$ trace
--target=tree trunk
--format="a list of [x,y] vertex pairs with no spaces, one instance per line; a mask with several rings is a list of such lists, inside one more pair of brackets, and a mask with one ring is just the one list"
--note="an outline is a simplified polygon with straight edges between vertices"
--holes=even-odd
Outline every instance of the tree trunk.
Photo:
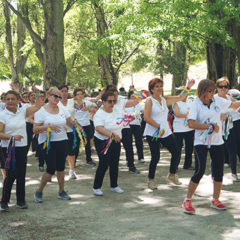
[[187,76],[188,67],[186,63],[186,49],[182,43],[180,42],[174,42],[173,45],[173,55],[174,61],[176,64],[173,74],[172,83],[172,94],[175,94],[175,88],[184,85],[185,87],[185,84]]
[[45,26],[45,35],[43,51],[44,55],[43,56],[43,66],[44,88],[48,88],[51,86],[59,86],[65,84],[67,71],[65,62],[64,51],[64,34],[63,11],[63,2],[58,0],[48,0],[43,3],[44,8]]
[[208,79],[210,79],[216,82],[216,80],[226,75],[229,79],[230,83],[231,86],[235,84],[235,73],[236,55],[234,50],[230,48],[225,46],[225,47],[219,44],[215,43],[207,43],[206,49],[207,51],[207,61],[208,75]]
[[233,22],[233,32],[232,30],[234,41],[235,39],[236,50],[236,54],[238,66],[238,76],[240,76],[240,27],[238,22],[237,19],[234,19]]

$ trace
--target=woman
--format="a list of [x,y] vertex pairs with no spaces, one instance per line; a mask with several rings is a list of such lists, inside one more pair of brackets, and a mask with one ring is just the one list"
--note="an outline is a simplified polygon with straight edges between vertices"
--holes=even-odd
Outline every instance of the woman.
[[[96,113],[93,118],[94,122],[95,129],[94,138],[95,147],[99,158],[99,163],[98,167],[96,171],[94,183],[93,188],[93,193],[98,196],[104,195],[101,189],[105,173],[110,166],[110,179],[111,191],[117,193],[121,193],[125,192],[118,186],[118,170],[120,151],[121,145],[120,147],[122,124],[118,125],[115,120],[119,117],[119,114],[113,110],[116,100],[113,92],[105,92],[102,97],[103,106]],[[106,142],[109,138],[110,144],[109,149],[104,149]]]
[[[128,114],[136,114],[137,117],[129,124],[131,131],[135,138],[136,149],[137,149],[138,160],[140,163],[144,163],[143,146],[142,135],[140,115],[142,112],[144,108],[143,105],[139,104],[137,104],[137,105],[133,107],[125,108],[125,113]],[[132,99],[132,100],[136,99],[133,91],[130,91],[128,94],[128,98],[129,100]]]
[[[178,179],[176,172],[178,164],[180,154],[180,150],[176,143],[171,131],[167,118],[168,118],[168,110],[167,106],[175,103],[184,99],[184,98],[187,93],[181,96],[163,96],[163,80],[159,78],[154,78],[149,82],[148,86],[151,96],[146,100],[144,112],[144,119],[146,123],[144,134],[147,138],[151,153],[151,159],[149,167],[148,182],[148,187],[153,190],[158,188],[154,181],[155,173],[157,164],[160,159],[160,144],[163,144],[170,152],[172,156],[170,166],[170,172],[168,176],[168,181],[173,183],[177,185],[181,184]],[[188,81],[187,92],[195,82],[193,79]]]
[[[43,103],[40,98],[37,98],[37,101],[35,105],[27,108],[18,108],[19,95],[16,91],[10,90],[5,94],[6,107],[0,114],[0,137],[4,155],[5,161],[4,165],[6,172],[6,176],[4,180],[3,188],[2,193],[1,208],[2,212],[8,210],[8,203],[10,199],[12,186],[16,178],[16,194],[17,202],[16,207],[22,209],[28,208],[25,199],[25,178],[26,174],[27,154],[27,142],[26,123],[26,119],[32,115],[39,110]],[[15,141],[15,154],[13,149],[10,156],[8,153],[8,143],[12,142],[12,146],[14,150],[14,139]]]
[[[75,156],[76,148],[73,148],[74,144],[74,137],[72,127],[66,126],[67,130],[68,142],[67,154],[67,158],[69,166],[69,178],[72,179],[77,179],[77,176],[74,170],[75,166]],[[75,112],[74,105],[74,100],[72,99],[68,99],[68,91],[69,89],[67,85],[64,85],[60,87],[58,88],[60,89],[62,98],[59,103],[59,107],[63,107],[70,115],[73,121],[74,119],[74,110]]]
[[[232,177],[234,181],[240,181],[240,177],[237,175],[237,171],[236,167],[237,163],[237,154],[239,159],[240,159],[240,151],[238,147],[239,145],[237,141],[237,136],[239,129],[235,127],[234,129],[233,124],[233,123],[237,121],[238,118],[239,120],[239,113],[237,112],[233,109],[228,109],[227,111],[223,112],[222,113],[221,118],[223,122],[223,137],[225,144],[226,150],[230,164],[231,171],[232,173]],[[227,95],[230,83],[227,77],[222,77],[216,81],[217,93],[218,96],[228,100],[235,101],[228,95]],[[232,122],[233,118],[235,120]]]
[[58,104],[61,98],[61,92],[56,87],[52,87],[47,91],[48,104],[44,105],[39,111],[35,113],[34,118],[35,123],[34,126],[34,133],[39,135],[38,140],[39,144],[43,145],[45,159],[47,167],[46,171],[43,175],[38,189],[34,195],[35,202],[42,203],[42,192],[48,181],[50,181],[56,170],[57,172],[57,177],[59,186],[58,199],[67,200],[71,200],[71,198],[64,190],[64,172],[67,153],[67,139],[68,141],[65,125],[72,126],[73,122],[69,113],[62,108],[58,106]]
[[[190,214],[194,214],[196,210],[192,207],[192,203],[191,199],[205,171],[208,150],[210,154],[212,162],[213,183],[214,187],[213,194],[213,198],[210,206],[215,209],[220,210],[225,210],[226,206],[222,204],[219,199],[222,186],[224,158],[224,145],[222,134],[221,112],[225,111],[229,108],[238,108],[240,105],[240,101],[232,102],[221,97],[214,96],[215,90],[215,83],[210,80],[201,80],[198,86],[197,92],[198,98],[196,98],[192,105],[189,113],[188,122],[189,127],[195,129],[194,149],[195,157],[195,172],[190,181],[187,196],[183,203],[184,212]],[[208,133],[205,131],[208,130]]]
[[[141,173],[140,172],[135,166],[134,162],[133,143],[131,128],[128,126],[122,128],[122,142],[126,153],[126,157],[127,163],[129,170],[129,172],[137,174]],[[115,105],[114,106],[114,111],[118,112],[119,117],[124,117],[124,113],[126,108],[133,107],[137,105],[139,103],[137,99],[125,99],[125,97],[121,96],[119,96],[118,90],[114,87],[112,85],[108,85],[106,90],[108,91],[108,89],[112,91],[114,93],[116,101],[117,101]]]
[[[91,155],[91,148],[90,141],[93,137],[92,126],[91,128],[90,121],[90,116],[89,111],[95,104],[85,99],[85,92],[83,88],[78,88],[76,89],[75,89],[73,94],[75,103],[74,106],[75,110],[75,114],[74,116],[78,123],[78,124],[82,126],[86,134],[87,139],[86,140],[87,142],[85,146],[86,160],[86,164],[90,166],[96,166],[96,163],[92,160]],[[78,137],[78,144],[76,155],[77,157],[79,148],[80,140]]]
[[193,169],[192,164],[193,142],[194,138],[194,130],[188,127],[187,121],[188,117],[189,110],[192,102],[187,100],[187,94],[182,101],[179,101],[173,105],[174,118],[173,123],[173,130],[176,141],[178,146],[180,150],[180,154],[178,164],[179,165],[181,157],[181,151],[183,144],[183,139],[185,142],[185,159],[183,167],[184,169],[188,169],[192,170]]

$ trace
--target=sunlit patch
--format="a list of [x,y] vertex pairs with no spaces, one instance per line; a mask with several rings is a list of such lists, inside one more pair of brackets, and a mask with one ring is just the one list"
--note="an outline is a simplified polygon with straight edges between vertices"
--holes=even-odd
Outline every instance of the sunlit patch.
[[27,225],[27,222],[25,221],[20,221],[16,222],[12,222],[8,224],[12,227],[17,227],[25,225]]
[[33,165],[28,163],[27,162],[27,167],[31,167]]
[[127,235],[127,239],[146,239],[147,236],[142,232],[132,232],[128,234]]
[[26,186],[35,185],[40,183],[40,181],[36,180],[28,180],[30,181],[26,181]]
[[131,202],[126,202],[122,205],[126,208],[134,208],[138,206],[137,203]]
[[[68,203],[70,204],[68,205],[82,205],[86,204],[86,202],[78,201],[72,201]],[[71,196],[72,198],[72,195]]]
[[155,196],[154,197],[142,196],[138,196],[138,199],[140,200],[136,201],[140,204],[144,204],[156,206],[161,206],[165,205],[164,200]]
[[77,175],[78,179],[77,177],[77,180],[86,180],[93,179],[93,176],[89,175]]
[[238,228],[232,228],[232,229],[227,231],[223,234],[222,235],[223,238],[221,239],[226,240],[224,239],[228,240],[227,239],[235,240],[239,240],[240,233],[240,229]]

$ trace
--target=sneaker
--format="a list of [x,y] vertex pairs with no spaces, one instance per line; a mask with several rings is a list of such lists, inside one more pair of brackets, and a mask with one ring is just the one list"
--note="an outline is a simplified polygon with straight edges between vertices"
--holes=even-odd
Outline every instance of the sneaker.
[[65,200],[71,200],[71,197],[63,190],[62,190],[58,192],[58,199]]
[[148,183],[148,188],[152,190],[153,190],[157,189],[157,185],[155,184],[154,180],[149,180]]
[[141,172],[137,169],[136,168],[134,165],[133,167],[129,167],[129,171],[132,173],[139,174]]
[[40,172],[44,172],[44,167],[43,166],[39,166],[39,170]]
[[16,207],[16,208],[23,209],[27,209],[28,207],[28,206],[25,201],[23,202],[17,202]]
[[229,164],[228,163],[224,163],[224,167],[229,167]]
[[144,159],[140,159],[139,162],[140,163],[145,163],[145,160]]
[[210,206],[215,209],[220,210],[226,210],[227,209],[225,205],[223,205],[221,201],[217,200],[212,200],[212,201]]
[[103,193],[101,189],[100,188],[98,189],[93,189],[93,191],[94,195],[99,196],[103,196]]
[[240,182],[240,177],[236,174],[232,174],[233,181],[236,182]]
[[95,167],[96,165],[96,163],[95,162],[91,160],[92,161],[88,161],[86,164],[90,166]]
[[167,178],[169,182],[170,182],[177,185],[181,185],[182,184],[179,180],[177,175],[175,174],[176,175],[171,175],[169,174]]
[[111,188],[111,191],[117,193],[123,193],[124,191],[119,187],[114,187],[116,188]]
[[77,179],[77,175],[76,175],[75,171],[71,170],[69,172],[69,178],[72,179]]
[[8,211],[9,209],[9,207],[7,203],[2,203],[1,201],[1,206],[0,210],[4,212],[4,211]]
[[182,206],[184,208],[184,212],[188,214],[195,214],[195,210],[192,206],[192,201],[190,200],[184,200]]
[[34,199],[36,203],[42,203],[43,202],[42,197],[43,193],[42,195],[42,192],[38,191],[40,190],[37,190],[34,195]]

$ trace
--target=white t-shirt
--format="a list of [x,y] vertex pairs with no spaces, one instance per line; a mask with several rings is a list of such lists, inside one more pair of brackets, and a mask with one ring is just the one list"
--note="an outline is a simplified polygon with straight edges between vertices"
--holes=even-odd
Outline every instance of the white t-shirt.
[[[40,124],[41,124],[44,126],[46,126],[50,124],[56,125],[60,127],[60,132],[51,131],[51,140],[52,142],[57,141],[67,140],[68,138],[66,132],[66,119],[70,117],[70,114],[63,108],[59,107],[59,111],[58,114],[52,114],[46,111],[44,107],[44,106],[34,114],[34,119],[35,123]],[[47,139],[47,135],[46,131],[41,133],[40,132],[38,139],[38,143],[40,144],[46,141]]]
[[[122,135],[121,132],[123,125],[124,124],[117,124],[117,118],[119,117],[119,113],[113,110],[113,112],[112,113],[108,113],[103,110],[104,109],[99,109],[96,113],[93,118],[95,128],[97,127],[98,126],[102,126],[107,130],[113,132],[113,133],[118,135],[121,139]],[[98,138],[98,139],[105,140],[109,138],[97,132],[96,129],[95,130],[94,136]]]
[[[179,118],[175,116],[174,115],[173,127],[173,131],[177,133],[178,132],[188,132],[194,130],[185,125],[185,118]],[[174,103],[177,104],[179,108],[180,113],[183,114],[187,114],[189,111],[192,103],[193,102],[189,100],[185,101],[187,102],[181,101]]]
[[[67,111],[70,115],[73,121],[74,119],[75,112],[74,105],[74,101],[73,99],[69,99],[67,100],[67,104],[66,106],[61,103],[63,102],[60,102],[59,101],[58,106],[65,109],[65,111]],[[72,128],[67,125],[66,124],[66,128],[68,133],[71,132],[72,132]]]
[[0,112],[4,110],[5,108],[5,103],[1,102],[0,103]]
[[[118,99],[116,105],[115,103],[113,110],[114,108],[114,111],[118,113],[119,117],[124,117],[125,111],[125,107],[128,100],[127,98],[126,100],[126,98],[122,96],[118,96]],[[129,124],[128,126],[122,128],[130,128]]]
[[138,105],[137,103],[137,105],[133,107],[125,108],[125,113],[127,114],[131,114],[135,113],[136,114],[136,118],[129,124],[132,125],[141,125],[141,119],[140,115],[142,110],[143,112],[144,107],[143,105],[139,103]]
[[[211,103],[209,109],[207,105],[204,105],[202,101],[198,98],[197,97],[191,106],[188,119],[196,121],[197,123],[204,124],[217,124],[219,127],[219,131],[217,134],[214,130],[211,140],[211,145],[219,145],[223,144],[222,131],[222,123],[220,119],[220,118],[222,111],[226,111],[232,103],[231,101],[217,96],[214,96]],[[200,138],[200,137],[203,133],[206,130],[195,130],[195,135],[194,146],[199,145],[208,145],[208,143],[204,144]]]
[[[75,109],[75,118],[81,126],[86,126],[90,125],[90,115],[88,109],[87,111],[78,109]],[[91,107],[93,103],[89,101],[85,100],[83,100],[83,104],[85,104],[87,108],[90,108]]]
[[[161,104],[155,99],[151,96],[149,98],[151,99],[152,103],[152,107],[150,116],[156,123],[161,124],[161,126],[164,130],[165,131],[163,135],[159,138],[163,138],[167,137],[172,134],[171,130],[169,126],[168,119],[168,112],[169,112],[168,108],[166,104],[166,101],[164,97],[161,97]],[[156,132],[157,128],[154,127],[147,123],[144,131],[144,136],[154,136],[152,135]]]
[[[16,135],[20,135],[24,137],[20,140],[22,141],[15,141],[15,146],[18,147],[22,147],[27,146],[27,142],[26,123],[26,108],[17,108],[17,112],[15,113],[9,111],[5,108],[4,110],[0,112],[0,122],[4,124],[5,125],[4,132],[6,134],[8,134],[12,136]],[[8,143],[8,140],[1,140],[2,146],[3,147],[7,147]]]

